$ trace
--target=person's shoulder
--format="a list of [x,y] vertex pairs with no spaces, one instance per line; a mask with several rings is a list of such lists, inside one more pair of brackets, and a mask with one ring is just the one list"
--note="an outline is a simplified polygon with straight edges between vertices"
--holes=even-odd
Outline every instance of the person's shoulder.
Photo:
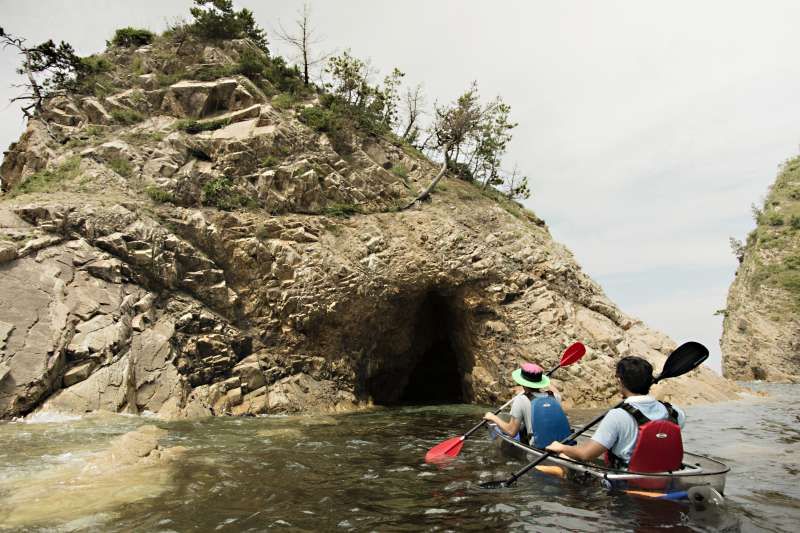
[[512,410],[528,408],[530,407],[530,400],[523,394],[519,394],[513,398],[512,404],[511,406]]
[[619,425],[631,417],[624,409],[619,407],[615,407],[608,412],[603,419],[602,423],[607,426],[614,425]]

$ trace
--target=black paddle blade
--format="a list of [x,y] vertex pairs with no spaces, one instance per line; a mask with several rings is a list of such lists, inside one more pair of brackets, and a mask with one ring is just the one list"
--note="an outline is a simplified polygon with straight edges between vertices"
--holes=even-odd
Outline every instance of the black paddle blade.
[[709,357],[709,352],[707,348],[698,342],[690,341],[681,345],[668,356],[661,373],[655,380],[655,382],[665,379],[680,376],[692,370],[698,366]]

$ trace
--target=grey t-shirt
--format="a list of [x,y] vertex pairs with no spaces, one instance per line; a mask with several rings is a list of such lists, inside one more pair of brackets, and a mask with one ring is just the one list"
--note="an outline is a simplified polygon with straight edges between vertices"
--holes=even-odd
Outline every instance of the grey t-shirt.
[[[638,434],[638,425],[632,416],[621,408],[616,408],[609,411],[599,425],[597,431],[590,437],[625,462],[629,462]],[[667,409],[659,402],[650,396],[631,396],[624,401],[637,408],[643,415],[652,420],[666,419],[668,415]],[[685,421],[685,413],[680,409],[673,406],[678,414],[678,425],[683,428]]]
[[521,434],[524,431],[531,435],[532,422],[531,401],[525,394],[519,394],[514,398],[510,412],[511,417],[521,421],[520,430]]

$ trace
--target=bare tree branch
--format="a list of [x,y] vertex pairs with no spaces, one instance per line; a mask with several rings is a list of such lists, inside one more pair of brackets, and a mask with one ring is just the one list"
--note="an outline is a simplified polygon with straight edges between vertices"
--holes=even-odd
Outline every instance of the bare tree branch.
[[309,85],[310,77],[309,71],[311,67],[324,61],[331,55],[329,54],[314,55],[312,48],[324,40],[316,35],[316,29],[312,26],[311,17],[311,10],[308,2],[305,2],[302,12],[298,12],[299,19],[295,20],[295,24],[297,29],[297,33],[293,34],[286,30],[280,21],[278,22],[279,30],[275,31],[277,38],[296,50],[296,59],[303,64],[304,85]]

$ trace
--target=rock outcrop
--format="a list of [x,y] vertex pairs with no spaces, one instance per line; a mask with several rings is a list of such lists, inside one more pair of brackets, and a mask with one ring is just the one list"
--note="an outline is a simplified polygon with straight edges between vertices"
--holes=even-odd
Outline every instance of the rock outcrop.
[[[568,250],[553,241],[542,221],[513,202],[452,177],[425,205],[399,212],[436,173],[436,166],[396,139],[354,134],[346,149],[300,122],[297,110],[316,105],[316,96],[287,109],[267,98],[270,88],[236,74],[209,81],[187,79],[160,86],[159,50],[145,46],[132,55],[107,52],[120,68],[118,93],[103,98],[70,96],[52,100],[45,115],[63,143],[51,139],[37,119],[7,153],[0,170],[7,195],[0,205],[0,417],[20,416],[33,410],[155,412],[164,417],[340,410],[407,401],[464,401],[493,403],[508,396],[511,370],[525,359],[552,365],[566,346],[581,339],[590,349],[580,364],[559,371],[568,402],[581,405],[603,403],[615,394],[612,365],[621,354],[641,354],[659,366],[676,343],[621,312],[581,270]],[[660,386],[658,394],[684,403],[735,398],[736,387],[704,368]],[[234,64],[242,41],[212,47],[189,42],[173,50],[188,76],[211,63]],[[131,127],[116,123],[119,112],[140,114],[142,121]],[[150,72],[134,75],[124,69],[131,56]]]
[[763,380],[779,382],[800,382],[800,157],[786,162],[772,187],[758,216],[756,229],[751,232],[743,249],[739,251],[740,266],[729,291],[721,341],[724,376],[739,380]]

